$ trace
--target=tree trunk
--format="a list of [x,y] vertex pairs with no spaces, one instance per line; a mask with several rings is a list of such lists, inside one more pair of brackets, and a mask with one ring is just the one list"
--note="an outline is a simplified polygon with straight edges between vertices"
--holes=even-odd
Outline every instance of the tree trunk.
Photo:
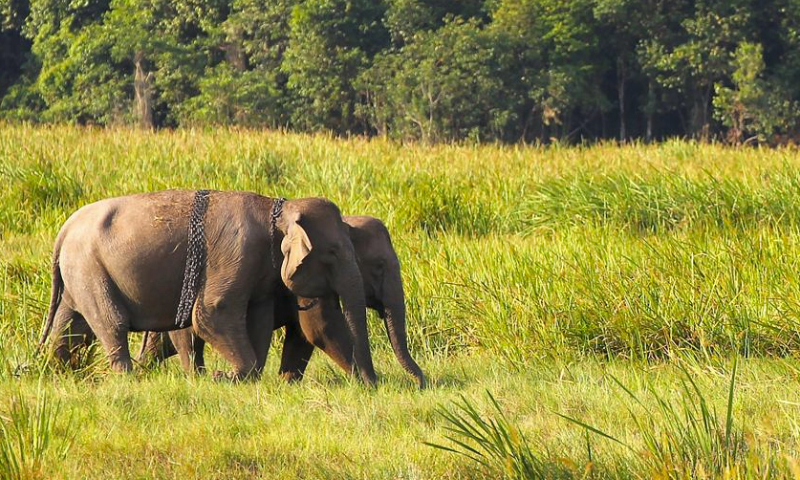
[[654,85],[652,79],[649,79],[647,89],[647,103],[645,106],[644,110],[646,117],[646,132],[645,134],[646,142],[651,142],[653,138],[653,121],[654,113],[656,110],[656,98]]
[[152,79],[152,72],[145,73],[143,66],[144,56],[143,52],[137,51],[134,57],[135,70],[134,75],[135,105],[140,127],[149,130],[154,128],[153,114],[152,109],[152,89],[150,83]]
[[244,72],[247,68],[246,58],[241,47],[241,33],[239,30],[235,30],[229,33],[229,41],[223,44],[221,48],[225,53],[226,60],[233,68],[236,72]]
[[690,111],[690,127],[693,137],[698,140],[705,141],[707,136],[706,107],[704,104],[704,96],[699,92],[695,94]]
[[624,60],[622,56],[620,55],[617,60],[617,71],[618,93],[619,110],[620,120],[620,129],[619,138],[620,142],[624,142],[626,139],[625,108],[625,87],[626,73]]

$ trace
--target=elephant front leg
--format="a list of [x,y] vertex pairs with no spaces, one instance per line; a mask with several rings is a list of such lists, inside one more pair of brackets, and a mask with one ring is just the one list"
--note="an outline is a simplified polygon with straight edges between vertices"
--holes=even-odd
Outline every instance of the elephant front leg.
[[306,368],[314,350],[314,345],[307,340],[296,322],[287,325],[279,373],[281,377],[290,382],[298,381],[302,380]]
[[213,346],[233,367],[230,377],[234,380],[242,380],[252,375],[258,376],[258,363],[256,353],[250,340],[247,326],[246,315],[247,309],[244,305],[230,304],[218,300],[209,304],[196,304],[193,317],[197,322],[195,327],[200,336]]
[[299,322],[303,334],[308,341],[328,355],[332,360],[349,374],[355,373],[354,341],[339,305],[338,298],[334,295],[320,298],[318,305],[311,309],[299,313]]
[[274,323],[274,304],[272,300],[263,300],[265,301],[251,302],[247,311],[247,327],[249,339],[256,356],[256,372],[260,374],[264,367],[271,342]]
[[205,365],[204,356],[205,341],[201,337],[194,332],[191,336],[192,348],[194,355],[194,368],[197,373],[205,373],[206,369]]

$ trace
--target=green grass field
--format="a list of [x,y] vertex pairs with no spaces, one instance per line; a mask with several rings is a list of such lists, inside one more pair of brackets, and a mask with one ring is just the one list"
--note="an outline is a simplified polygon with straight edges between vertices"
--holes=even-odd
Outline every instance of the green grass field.
[[[685,142],[618,147],[408,146],[385,141],[232,130],[159,132],[0,125],[0,478],[351,478],[355,479],[528,478],[800,478],[800,209],[800,150],[729,149]],[[347,214],[373,214],[387,223],[403,266],[411,347],[432,387],[420,393],[393,358],[378,318],[370,316],[372,347],[381,381],[374,392],[347,377],[322,355],[315,355],[303,384],[286,386],[277,378],[280,338],[272,345],[267,374],[257,382],[230,384],[184,375],[176,361],[128,376],[111,374],[100,350],[77,372],[60,372],[34,351],[49,299],[51,246],[60,225],[79,206],[105,197],[170,188],[246,189],[270,196],[326,196]],[[212,354],[213,368],[227,368]],[[130,336],[134,350],[141,336]]]

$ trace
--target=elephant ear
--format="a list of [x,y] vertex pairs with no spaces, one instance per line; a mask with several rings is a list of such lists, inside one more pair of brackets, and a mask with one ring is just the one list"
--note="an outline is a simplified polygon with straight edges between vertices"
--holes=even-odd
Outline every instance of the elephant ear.
[[281,274],[284,280],[290,279],[299,266],[303,263],[304,259],[311,253],[313,247],[305,230],[298,222],[292,222],[289,226],[285,235],[281,243],[281,249],[284,255],[284,259],[281,270]]

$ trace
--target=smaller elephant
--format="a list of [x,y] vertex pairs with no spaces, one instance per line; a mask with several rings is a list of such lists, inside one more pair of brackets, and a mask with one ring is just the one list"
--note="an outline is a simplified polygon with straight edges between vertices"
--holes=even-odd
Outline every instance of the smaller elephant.
[[[375,310],[382,318],[395,355],[404,369],[415,377],[420,388],[424,388],[426,381],[422,371],[410,354],[407,344],[404,296],[399,262],[386,227],[378,218],[364,216],[346,216],[342,218],[349,227],[350,236],[363,282],[367,307]],[[352,371],[352,341],[349,331],[340,329],[343,315],[338,297],[334,294],[314,299],[296,298],[288,290],[276,295],[275,312],[275,329],[286,326],[286,334],[279,373],[289,381],[301,380],[308,362],[315,347],[321,349],[336,363],[348,372]],[[168,332],[148,332],[139,355],[139,361],[160,360],[179,353],[184,369],[191,370],[190,351],[195,351],[194,368],[200,371],[204,369],[203,349],[204,341],[192,333],[189,329]]]

